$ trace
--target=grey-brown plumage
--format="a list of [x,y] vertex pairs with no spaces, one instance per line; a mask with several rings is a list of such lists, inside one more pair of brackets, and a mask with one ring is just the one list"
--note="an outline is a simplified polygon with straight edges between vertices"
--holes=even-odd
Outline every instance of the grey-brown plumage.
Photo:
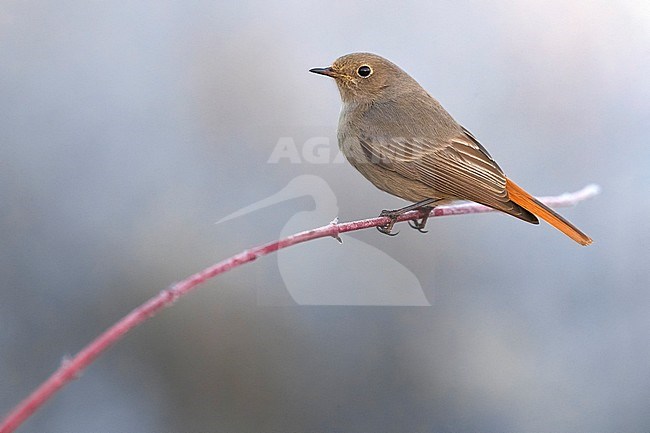
[[[418,202],[427,199],[439,199],[444,202],[455,200],[469,200],[489,206],[531,223],[539,223],[532,208],[519,200],[513,201],[508,191],[518,187],[507,179],[500,167],[472,134],[454,120],[449,113],[410,76],[393,63],[377,55],[368,53],[354,53],[340,57],[329,68],[315,68],[310,71],[335,78],[343,104],[339,121],[338,134],[339,146],[351,164],[378,188],[409,201]],[[590,239],[567,221],[544,206],[544,212],[550,212],[581,235],[582,243],[589,243]],[[534,212],[547,220],[546,214]]]

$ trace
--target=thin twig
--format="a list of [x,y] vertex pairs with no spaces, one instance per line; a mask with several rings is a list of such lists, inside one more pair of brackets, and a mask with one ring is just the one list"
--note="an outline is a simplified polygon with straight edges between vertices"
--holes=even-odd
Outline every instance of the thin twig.
[[[132,311],[104,332],[72,358],[66,359],[52,375],[10,412],[0,425],[0,433],[11,433],[37,410],[61,388],[80,375],[82,371],[113,344],[119,340],[129,331],[147,320],[164,308],[171,306],[178,298],[188,293],[205,281],[234,268],[281,249],[304,242],[324,237],[333,237],[340,240],[339,234],[384,225],[390,221],[388,217],[377,217],[370,219],[341,223],[336,220],[327,225],[295,234],[285,238],[246,250],[201,271],[171,286]],[[570,206],[598,194],[600,188],[596,185],[589,185],[582,190],[553,197],[540,197],[540,201],[555,207]],[[431,213],[431,217],[490,212],[495,211],[488,207],[473,203],[463,203],[453,205],[436,207]],[[398,222],[422,217],[419,211],[413,211],[399,217]]]

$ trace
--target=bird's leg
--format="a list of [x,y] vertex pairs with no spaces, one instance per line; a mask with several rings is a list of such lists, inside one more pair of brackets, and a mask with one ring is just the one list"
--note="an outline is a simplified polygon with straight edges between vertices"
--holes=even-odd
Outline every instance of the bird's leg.
[[378,226],[377,229],[382,233],[393,237],[399,233],[391,233],[393,227],[398,217],[403,214],[415,210],[419,210],[426,213],[425,215],[421,220],[411,227],[415,228],[421,232],[425,232],[424,230],[429,213],[433,207],[429,205],[439,200],[440,199],[426,199],[421,201],[396,210],[382,210],[380,217],[388,217],[391,221],[387,224],[383,226]]

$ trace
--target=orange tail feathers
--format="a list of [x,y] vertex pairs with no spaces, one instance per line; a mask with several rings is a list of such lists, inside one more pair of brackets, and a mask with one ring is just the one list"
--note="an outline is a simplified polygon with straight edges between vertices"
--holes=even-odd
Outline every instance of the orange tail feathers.
[[506,179],[506,187],[510,200],[537,216],[544,220],[554,227],[559,230],[572,239],[582,245],[588,245],[592,243],[592,239],[585,234],[567,220],[545,205],[533,197],[509,179]]

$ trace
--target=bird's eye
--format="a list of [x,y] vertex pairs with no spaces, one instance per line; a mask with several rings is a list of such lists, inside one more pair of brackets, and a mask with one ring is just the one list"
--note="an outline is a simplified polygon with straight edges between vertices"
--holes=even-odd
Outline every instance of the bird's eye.
[[369,77],[372,73],[373,72],[371,67],[367,65],[363,65],[358,68],[357,73],[360,77],[365,78]]

